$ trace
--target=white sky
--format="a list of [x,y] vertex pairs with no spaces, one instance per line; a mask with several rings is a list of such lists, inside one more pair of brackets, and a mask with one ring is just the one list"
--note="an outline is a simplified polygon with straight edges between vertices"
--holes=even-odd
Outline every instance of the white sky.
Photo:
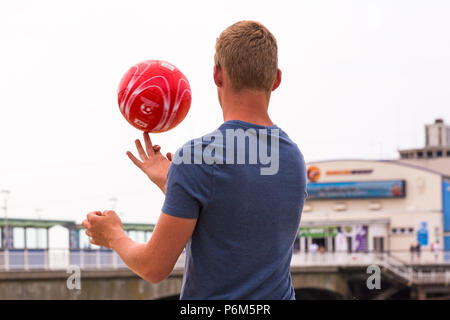
[[121,76],[132,64],[147,59],[160,59],[172,62],[189,78],[193,94],[193,102],[187,118],[175,130],[152,136],[154,142],[163,146],[163,152],[174,151],[188,139],[200,136],[217,128],[222,120],[212,76],[215,39],[224,28],[239,20],[257,20],[266,25],[277,37],[279,49],[279,65],[283,72],[282,86],[273,94],[270,110],[273,121],[287,132],[300,147],[307,161],[350,158],[376,159],[397,157],[397,149],[424,145],[423,126],[440,116],[450,123],[450,1],[370,1],[366,0],[256,1],[65,1],[0,1],[0,189],[10,189],[9,217],[37,218],[36,208],[42,218],[82,220],[88,211],[109,209],[111,197],[118,197],[117,210],[126,222],[156,222],[164,196],[126,157],[126,150],[134,151],[134,139],[142,134],[123,119],[116,102],[116,89]]

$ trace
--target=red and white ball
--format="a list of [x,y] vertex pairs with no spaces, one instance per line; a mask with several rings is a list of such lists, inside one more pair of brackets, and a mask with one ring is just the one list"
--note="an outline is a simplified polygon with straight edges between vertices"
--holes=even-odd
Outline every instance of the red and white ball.
[[184,74],[177,68],[168,62],[156,60],[148,60],[137,64],[130,68],[122,78],[119,85],[118,92],[118,103],[122,114],[129,123],[136,128],[145,132],[150,132],[155,133],[167,131],[177,126],[186,116],[189,110],[191,102],[191,91],[189,83]]

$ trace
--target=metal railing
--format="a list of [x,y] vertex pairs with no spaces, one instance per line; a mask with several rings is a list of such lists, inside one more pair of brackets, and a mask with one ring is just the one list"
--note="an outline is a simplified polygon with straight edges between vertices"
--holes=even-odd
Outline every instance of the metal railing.
[[[119,256],[113,250],[71,250],[67,249],[33,250],[26,250],[6,250],[0,251],[0,272],[5,271],[51,270],[65,270],[72,265],[76,265],[85,270],[116,269],[124,269],[128,268]],[[176,263],[175,268],[183,268],[185,258],[183,253]]]
[[301,252],[299,253],[294,253],[291,262],[291,266],[366,266],[372,264],[380,264],[382,260],[379,257],[383,254],[375,253],[371,253],[359,252],[355,253],[339,252],[311,253],[305,253]]
[[[341,252],[309,253],[300,252],[292,255],[291,266],[335,266],[344,267],[353,266],[366,267],[370,265],[377,265],[388,270],[393,274],[412,284],[433,283],[450,284],[450,263],[440,263],[428,264],[429,259],[422,259],[423,264],[411,263],[402,259],[407,256],[402,252],[387,253],[365,252],[357,252],[353,253]],[[72,265],[76,265],[85,270],[127,269],[128,268],[118,255],[113,250],[87,250],[51,249],[49,250],[8,250],[0,251],[0,272],[13,271],[44,270],[65,270]],[[185,253],[183,252],[175,265],[175,269],[184,269]],[[434,254],[430,259],[436,261]]]
[[353,266],[366,267],[370,265],[377,265],[386,269],[398,277],[410,284],[450,284],[450,263],[443,261],[436,263],[436,259],[434,255],[421,259],[421,263],[417,263],[416,259],[413,264],[407,262],[403,260],[407,256],[402,252],[388,252],[380,253],[370,252],[366,253],[362,252],[353,253],[341,252],[326,252],[324,253],[295,253],[292,258],[291,266],[312,266],[316,267],[323,266],[333,266],[346,267]]

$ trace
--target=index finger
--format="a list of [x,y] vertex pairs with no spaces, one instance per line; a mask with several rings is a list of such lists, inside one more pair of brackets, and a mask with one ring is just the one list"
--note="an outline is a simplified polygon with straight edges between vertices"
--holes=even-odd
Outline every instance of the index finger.
[[149,157],[150,156],[153,155],[155,152],[153,148],[152,142],[149,136],[148,132],[144,132],[143,135],[147,153]]
[[88,222],[91,222],[93,218],[95,218],[102,215],[103,214],[99,211],[93,211],[95,212],[91,212],[87,214],[87,218]]

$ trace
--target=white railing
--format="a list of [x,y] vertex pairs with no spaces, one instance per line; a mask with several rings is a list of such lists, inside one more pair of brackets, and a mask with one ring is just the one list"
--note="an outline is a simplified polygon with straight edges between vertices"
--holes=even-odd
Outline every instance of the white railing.
[[415,253],[411,253],[408,251],[394,251],[390,253],[390,255],[402,261],[407,264],[413,264],[417,265],[424,264],[450,264],[450,251],[445,251],[433,252],[426,250],[422,250],[421,254]]
[[[0,251],[0,272],[5,271],[52,270],[66,270],[71,265],[76,265],[85,270],[99,269],[127,269],[127,267],[120,257],[114,251],[108,250],[79,250],[57,249],[52,249],[48,250],[8,250]],[[185,254],[182,252],[175,266],[175,269],[184,268]]]
[[[387,269],[394,274],[410,283],[431,283],[450,284],[450,263],[434,263],[431,268],[425,261],[423,264],[407,263],[402,259],[407,256],[402,253],[349,253],[345,252],[323,253],[301,253],[293,253],[291,267],[320,266],[337,266],[341,267],[352,266],[364,267],[374,264]],[[46,270],[66,270],[71,265],[76,265],[85,270],[128,269],[121,259],[113,250],[83,250],[51,249],[49,250],[10,250],[0,251],[0,272],[11,271]],[[175,265],[175,269],[184,269],[185,253],[183,252]],[[437,259],[433,256],[433,260]]]
[[[420,264],[417,258],[408,264],[403,259],[409,256],[402,252],[388,253],[358,253],[337,252],[333,253],[295,253],[292,258],[291,266],[312,266],[316,267],[323,266],[338,266],[342,267],[349,266],[362,266],[377,265],[385,268],[394,274],[403,279],[411,284],[450,284],[450,263],[440,260],[433,254],[427,255],[425,254],[420,257]],[[431,263],[433,267],[428,267]],[[439,253],[442,255],[446,253]]]
[[380,260],[381,254],[377,253],[366,253],[328,252],[323,253],[294,253],[292,257],[291,266],[366,266],[372,264],[380,264],[382,260]]

